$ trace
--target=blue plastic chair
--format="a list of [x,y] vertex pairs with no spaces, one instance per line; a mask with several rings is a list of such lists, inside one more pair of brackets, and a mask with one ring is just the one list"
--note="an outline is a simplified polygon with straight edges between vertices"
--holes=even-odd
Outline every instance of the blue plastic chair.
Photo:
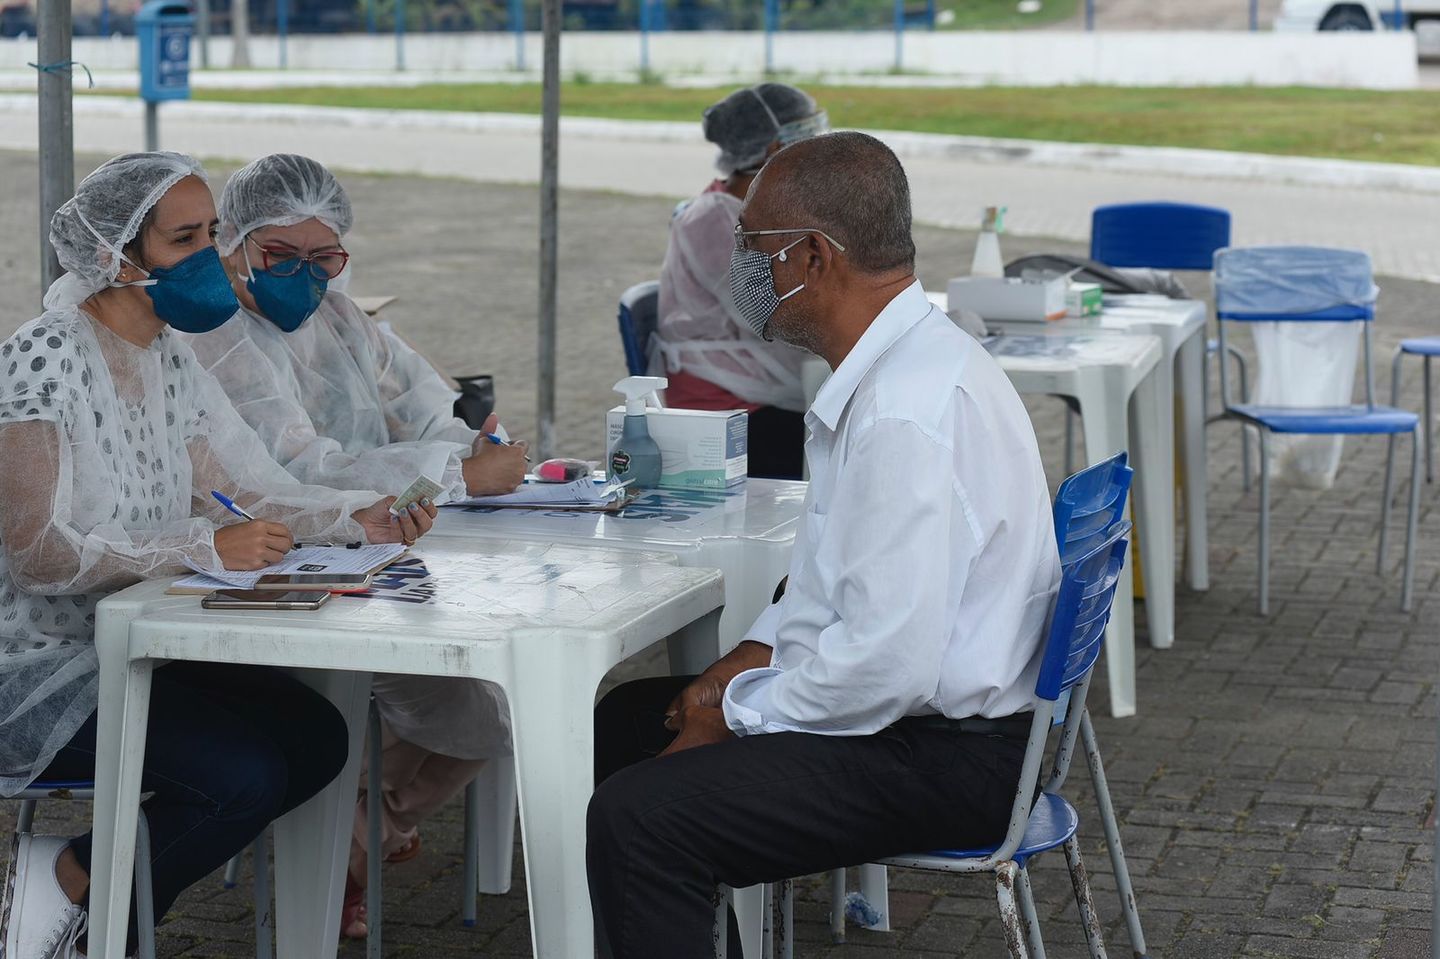
[[[1211,271],[1215,252],[1231,245],[1231,214],[1222,208],[1173,202],[1141,202],[1097,207],[1092,214],[1090,258],[1114,267],[1140,267],[1171,270]],[[1245,355],[1233,347],[1227,354],[1237,365],[1241,399],[1248,402],[1248,370]],[[1249,489],[1250,466],[1248,445],[1242,444],[1242,464],[1244,488]],[[1205,359],[1208,367],[1211,355],[1219,352],[1219,340],[1209,339]],[[1067,422],[1067,449],[1072,430]],[[1207,369],[1204,382],[1209,382]]]
[[[1055,511],[1063,574],[1035,688],[1038,700],[1009,827],[1003,841],[992,846],[903,855],[880,860],[881,864],[948,872],[994,873],[997,901],[1012,959],[1045,956],[1027,869],[1031,857],[1063,846],[1091,957],[1104,959],[1105,951],[1076,835],[1079,819],[1075,809],[1059,793],[1068,773],[1077,737],[1089,722],[1085,704],[1093,668],[1101,649],[1115,591],[1122,570],[1130,525],[1123,516],[1131,475],[1122,453],[1067,480],[1057,495]],[[774,924],[782,939],[776,954],[787,959],[793,955],[791,882],[782,882],[778,905],[780,917]],[[1051,774],[1034,802],[1050,728],[1062,724]],[[1097,792],[1104,783],[1091,730],[1086,747],[1093,769],[1101,771]],[[1130,930],[1137,955],[1145,949],[1136,916]],[[1128,869],[1116,872],[1128,886]],[[1106,836],[1112,838],[1113,817]],[[1134,905],[1125,911],[1129,922]]]
[[[150,832],[143,808],[138,815],[135,856],[135,893],[137,920],[138,959],[155,959],[156,953],[152,877],[148,866],[151,860]],[[19,836],[32,832],[37,803],[43,800],[86,800],[94,802],[94,782],[90,780],[71,781],[37,781],[11,798],[18,799],[20,803],[14,834],[17,841]]]
[[649,340],[657,325],[659,281],[649,281],[632,286],[624,291],[620,299],[617,318],[619,331],[629,375],[639,376],[648,375],[648,350]]
[[[1402,340],[1396,350],[1392,365],[1392,383],[1391,406],[1398,405],[1401,380],[1401,360],[1406,354],[1423,357],[1423,422],[1422,426],[1425,454],[1425,475],[1427,483],[1434,483],[1433,444],[1434,416],[1431,370],[1431,360],[1440,355],[1440,335]],[[1393,467],[1394,445],[1392,436],[1387,453],[1387,476]]]
[[[1369,259],[1364,253],[1311,247],[1233,249],[1222,251],[1216,257],[1217,315],[1220,321],[1220,344],[1224,348],[1226,322],[1360,322],[1363,326],[1365,403],[1332,408],[1287,407],[1230,403],[1224,365],[1221,369],[1221,392],[1226,416],[1256,428],[1259,434],[1260,466],[1259,568],[1258,573],[1259,610],[1262,616],[1269,613],[1270,499],[1268,436],[1272,433],[1308,435],[1385,435],[1410,433],[1416,442],[1412,454],[1412,477],[1401,602],[1402,612],[1411,610],[1420,479],[1419,417],[1413,412],[1374,403],[1372,348],[1373,305],[1344,304],[1311,311],[1253,310],[1241,308],[1226,279],[1226,262],[1237,264],[1248,258],[1270,256],[1282,251],[1296,260],[1290,276],[1270,275],[1277,286],[1299,291],[1314,281],[1306,274],[1326,269],[1334,257],[1341,256],[1369,274]],[[1377,570],[1384,568],[1392,486],[1391,470],[1387,467],[1382,500]]]

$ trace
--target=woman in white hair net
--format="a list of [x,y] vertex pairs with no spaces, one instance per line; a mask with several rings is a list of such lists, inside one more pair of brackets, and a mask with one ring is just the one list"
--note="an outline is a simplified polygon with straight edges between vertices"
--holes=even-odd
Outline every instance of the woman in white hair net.
[[[433,507],[395,518],[374,491],[341,492],[298,483],[276,463],[174,331],[203,332],[227,322],[236,304],[212,241],[218,218],[202,169],[194,159],[173,152],[114,157],[85,178],[52,219],[50,239],[66,272],[46,294],[46,312],[0,345],[0,598],[0,794],[11,795],[35,781],[88,780],[95,775],[97,684],[95,613],[100,598],[142,580],[200,570],[255,570],[282,558],[293,538],[412,542],[432,525]],[[332,780],[346,761],[348,737],[343,720],[326,700],[282,673],[263,668],[175,662],[154,672],[142,785],[151,835],[155,919],[162,917],[182,890],[245,848],[267,823],[308,799]],[[83,945],[91,836],[22,837],[9,881],[4,956],[74,956]],[[221,490],[256,518],[242,522],[210,495]]]
[[[452,416],[454,394],[429,362],[398,340],[385,334],[346,294],[328,288],[349,262],[341,241],[354,221],[348,194],[325,166],[307,157],[279,153],[258,159],[232,175],[220,197],[218,242],[241,307],[232,320],[218,330],[190,338],[197,357],[222,385],[236,408],[296,479],[343,488],[405,489],[419,474],[439,481],[440,499],[511,492],[524,479],[525,448],[492,443],[495,418],[479,433]],[[487,759],[509,756],[508,707],[498,686],[477,681],[378,674],[372,688],[383,722],[382,854],[391,862],[412,858],[420,849],[418,825],[473,781]],[[348,937],[365,937],[366,797],[363,788],[357,806],[342,930]]]
[[705,111],[702,122],[705,138],[720,147],[716,165],[723,176],[674,216],[661,276],[656,330],[650,341],[651,373],[668,377],[666,403],[672,407],[709,410],[744,409],[749,411],[748,455],[750,476],[797,479],[802,477],[805,403],[799,368],[809,354],[783,342],[766,340],[753,331],[736,308],[730,289],[729,270],[740,209],[748,188],[768,157],[789,143],[828,131],[828,117],[808,94],[788,84],[764,83],[734,92]]

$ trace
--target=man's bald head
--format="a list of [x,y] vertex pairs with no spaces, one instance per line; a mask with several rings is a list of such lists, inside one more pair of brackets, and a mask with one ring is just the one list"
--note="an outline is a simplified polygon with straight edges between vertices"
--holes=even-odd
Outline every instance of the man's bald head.
[[[911,202],[907,177],[896,155],[878,139],[859,132],[836,132],[801,141],[782,149],[770,159],[751,188],[747,205],[772,228],[800,228],[821,230],[845,247],[845,257],[857,272],[879,274],[900,270],[913,271],[915,252],[911,231]],[[760,225],[746,219],[751,229]]]

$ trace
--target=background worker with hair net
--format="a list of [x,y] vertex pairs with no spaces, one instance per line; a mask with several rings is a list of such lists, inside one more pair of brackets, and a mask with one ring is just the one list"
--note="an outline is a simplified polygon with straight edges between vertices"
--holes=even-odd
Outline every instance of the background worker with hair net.
[[674,217],[660,281],[657,328],[651,339],[651,372],[669,377],[665,402],[672,407],[710,410],[745,409],[749,411],[749,472],[751,476],[799,479],[802,475],[805,401],[800,376],[801,364],[809,354],[791,345],[757,336],[737,311],[730,289],[729,270],[740,208],[752,181],[769,156],[787,144],[828,131],[828,118],[810,95],[782,83],[765,83],[732,93],[706,110],[701,121],[706,139],[720,147],[716,165],[722,176]]
[[[0,558],[0,794],[12,795],[36,780],[86,780],[94,778],[98,665],[94,636],[96,604],[108,594],[145,579],[201,569],[255,570],[281,559],[293,537],[411,543],[431,527],[433,505],[394,517],[390,499],[368,490],[344,492],[299,483],[278,465],[174,331],[197,333],[219,327],[235,312],[235,299],[212,242],[218,219],[202,168],[192,158],[171,152],[114,157],[85,178],[52,219],[50,239],[66,272],[46,293],[46,311],[0,345]],[[162,917],[182,890],[243,850],[268,823],[313,796],[336,776],[346,760],[348,735],[342,718],[326,700],[289,676],[266,668],[175,662],[155,671],[142,782],[151,835],[155,919]],[[91,838],[23,836],[7,884],[4,955],[19,959],[69,959],[83,949]],[[210,496],[224,490],[256,519],[239,522]]]
[[[494,416],[479,433],[452,416],[454,395],[429,362],[394,337],[388,336],[345,294],[327,288],[349,261],[340,241],[353,225],[353,211],[345,190],[325,166],[304,156],[274,153],[249,164],[231,176],[220,196],[218,244],[240,305],[231,323],[190,339],[199,361],[220,381],[238,411],[259,434],[275,458],[299,480],[344,488],[404,489],[420,473],[441,483],[440,499],[512,492],[525,477],[525,447],[496,445],[483,435],[496,429]],[[510,756],[509,710],[500,688],[485,682],[421,676],[376,675],[372,691],[382,717],[382,856],[402,862],[419,853],[418,824],[465,788],[488,759]],[[357,808],[341,930],[347,937],[365,937],[367,798],[362,786]]]

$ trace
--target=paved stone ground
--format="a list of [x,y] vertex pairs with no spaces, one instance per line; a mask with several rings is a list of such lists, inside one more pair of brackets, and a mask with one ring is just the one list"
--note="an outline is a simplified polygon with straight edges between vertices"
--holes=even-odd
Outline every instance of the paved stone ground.
[[[1440,539],[1435,486],[1424,489],[1416,612],[1398,613],[1398,544],[1381,579],[1374,574],[1374,533],[1383,444],[1349,441],[1335,488],[1323,493],[1281,488],[1275,499],[1274,613],[1266,620],[1255,615],[1255,496],[1241,491],[1235,428],[1210,430],[1212,590],[1200,595],[1180,587],[1175,648],[1139,651],[1140,716],[1108,720],[1103,675],[1092,702],[1153,955],[1184,959],[1267,956],[1356,959],[1428,956],[1436,713],[1434,683],[1440,623]],[[357,292],[401,294],[392,316],[455,372],[494,371],[514,433],[528,433],[533,419],[533,349],[535,190],[399,177],[346,177],[361,216],[350,245],[361,264]],[[560,433],[564,448],[589,455],[598,451],[598,414],[622,365],[612,327],[618,290],[656,273],[669,203],[594,192],[563,194]],[[477,929],[460,928],[461,810],[454,804],[427,826],[422,856],[387,870],[386,956],[529,955],[522,867],[511,895],[481,900]],[[985,880],[892,873],[894,933],[853,930],[843,946],[828,942],[824,885],[815,877],[802,884],[798,915],[799,956],[833,959],[997,957],[1005,953]],[[34,160],[25,154],[0,155],[0,335],[34,313]],[[159,934],[162,957],[246,957],[253,954],[247,886],[225,892],[217,874],[188,892]],[[1399,336],[1434,331],[1440,289],[1422,282],[1383,279],[1377,356],[1386,357]],[[1063,862],[1052,856],[1035,863],[1034,876],[1052,956],[1084,956]],[[1119,920],[1086,777],[1079,771],[1072,784],[1100,908],[1106,920]],[[918,229],[921,278],[938,284],[969,260],[969,234]],[[1059,404],[1031,403],[1052,482],[1061,476]],[[55,832],[82,828],[84,806],[68,812],[52,803],[41,824]],[[652,655],[623,666],[612,679],[659,672],[664,663]],[[1007,253],[1067,244],[1007,237]],[[1123,928],[1109,921],[1111,955],[1127,954]],[[1418,376],[1411,372],[1402,402],[1418,407]],[[350,943],[340,954],[359,959],[364,947]]]

